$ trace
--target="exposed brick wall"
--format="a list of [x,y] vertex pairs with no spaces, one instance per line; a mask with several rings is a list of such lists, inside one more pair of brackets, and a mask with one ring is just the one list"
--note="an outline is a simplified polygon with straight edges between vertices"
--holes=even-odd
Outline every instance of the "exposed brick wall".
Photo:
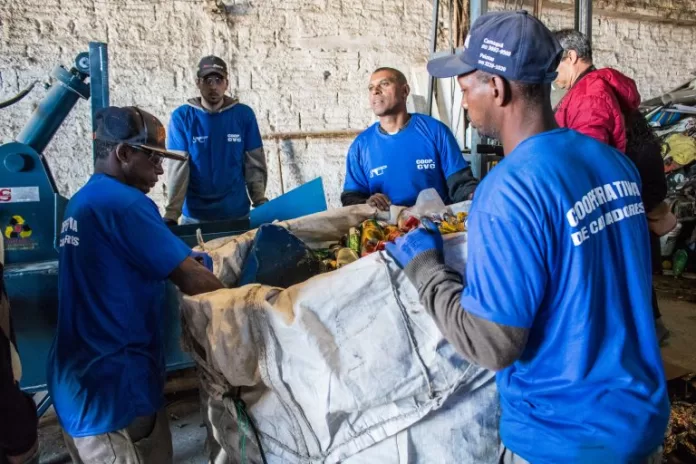
[[[593,2],[594,11],[592,29],[594,62],[599,67],[613,67],[633,78],[636,82],[643,99],[654,97],[688,80],[696,69],[696,55],[692,52],[696,37],[696,2],[691,0],[605,0]],[[541,19],[550,29],[571,28],[575,25],[571,0],[551,2],[545,1]],[[489,10],[502,10],[505,2],[489,2]],[[672,21],[684,20],[684,25],[676,25]],[[509,0],[507,5],[512,5],[515,0]]]
[[[367,102],[366,81],[372,69],[384,65],[402,68],[407,74],[412,66],[425,64],[431,15],[429,0],[393,0],[389,1],[351,0],[226,1],[227,8],[218,7],[224,2],[185,0],[140,1],[136,0],[6,0],[0,7],[0,95],[10,96],[35,79],[44,79],[56,64],[71,65],[76,54],[86,49],[90,40],[106,41],[109,45],[111,103],[118,105],[138,104],[168,122],[170,112],[196,93],[194,69],[199,57],[212,52],[226,58],[231,68],[231,91],[256,111],[262,134],[366,128],[372,118]],[[270,173],[269,194],[279,195],[278,152],[282,163],[286,191],[321,174],[331,203],[337,204],[343,177],[343,162],[350,139],[331,140],[266,141]],[[89,104],[80,101],[46,152],[61,192],[71,196],[86,180],[91,169]],[[16,135],[45,91],[40,88],[20,103],[0,112],[0,138],[7,141]],[[163,198],[161,185],[151,194],[161,205]]]
[[[211,52],[225,57],[230,65],[232,92],[256,111],[263,134],[288,131],[303,132],[365,128],[373,119],[367,103],[366,81],[371,71],[378,66],[397,66],[408,75],[426,62],[432,10],[430,0],[315,0],[257,1],[239,0],[4,0],[0,6],[0,95],[7,98],[35,79],[44,79],[56,64],[71,65],[76,54],[86,49],[90,39],[109,42],[112,105],[137,104],[159,116],[166,123],[172,110],[195,93],[194,66],[200,57]],[[635,77],[644,96],[651,96],[682,81],[696,65],[696,58],[689,52],[696,38],[695,27],[599,17],[594,20],[597,64],[613,66]],[[350,138],[333,140],[305,139],[281,142],[266,140],[271,196],[280,194],[278,163],[280,158],[286,190],[322,175],[330,204],[337,206],[343,179],[345,155]],[[85,181],[91,171],[89,104],[80,101],[46,152],[61,192],[70,197]],[[662,15],[688,20],[696,19],[696,9],[687,0],[600,2],[603,8],[651,17]],[[0,112],[0,140],[8,141],[18,133],[45,91],[39,88],[22,102]],[[572,26],[572,10],[546,8],[543,18],[551,28]],[[151,195],[161,205],[164,199],[161,184]],[[502,2],[490,4],[492,8],[502,8]],[[447,21],[444,10],[441,19]]]

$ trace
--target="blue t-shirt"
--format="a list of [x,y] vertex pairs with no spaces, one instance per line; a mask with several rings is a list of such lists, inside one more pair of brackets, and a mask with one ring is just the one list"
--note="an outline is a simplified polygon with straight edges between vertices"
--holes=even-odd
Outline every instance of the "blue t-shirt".
[[249,106],[238,103],[218,113],[210,113],[199,107],[186,104],[176,109],[172,114],[167,135],[167,145],[169,149],[187,152],[190,156],[190,173],[188,189],[182,211],[185,216],[201,220],[221,220],[245,217],[250,212],[250,201],[247,193],[244,170],[245,152],[262,147],[262,142],[255,114]]
[[164,309],[163,304],[165,280],[186,258],[192,251],[165,226],[155,204],[143,193],[104,174],[95,174],[69,201],[61,228],[59,263],[59,306],[56,336],[49,354],[47,370],[48,388],[61,424],[68,434],[77,437],[101,434],[124,428],[137,416],[154,414],[162,405],[165,370],[163,345]]
[[469,239],[466,271],[467,285],[460,300],[463,308],[474,315],[499,324],[529,329],[529,339],[520,360],[497,374],[502,410],[500,429],[503,442],[512,451],[532,463],[623,463],[644,458],[661,445],[669,416],[666,383],[652,315],[649,237],[638,173],[628,158],[610,147],[574,131],[559,129],[526,139],[490,173],[478,187],[468,220]]
[[390,135],[382,132],[378,123],[374,124],[359,135],[350,147],[348,154],[344,191],[358,192],[370,196],[376,193],[381,193],[387,196],[393,204],[403,206],[413,206],[422,190],[434,188],[446,203],[450,202],[446,180],[451,175],[468,167],[468,163],[463,157],[456,140],[447,126],[433,118],[419,114],[412,114],[408,124],[396,134]]

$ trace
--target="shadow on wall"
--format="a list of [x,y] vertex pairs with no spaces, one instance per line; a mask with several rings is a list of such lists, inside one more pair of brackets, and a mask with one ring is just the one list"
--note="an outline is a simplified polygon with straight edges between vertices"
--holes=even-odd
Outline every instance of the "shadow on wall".
[[249,14],[252,9],[251,2],[247,1],[227,0],[216,0],[214,2],[217,7],[219,13],[235,16],[240,15],[245,15]]
[[299,165],[298,165],[293,141],[287,139],[280,142],[280,150],[281,158],[277,161],[279,161],[278,169],[280,170],[282,178],[282,187],[286,192],[292,189],[291,185],[300,185],[304,183],[304,180]]

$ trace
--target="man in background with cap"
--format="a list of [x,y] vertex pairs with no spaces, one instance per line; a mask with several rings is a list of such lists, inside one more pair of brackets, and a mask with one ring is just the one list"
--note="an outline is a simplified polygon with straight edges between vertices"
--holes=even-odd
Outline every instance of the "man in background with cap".
[[165,150],[165,129],[155,117],[135,107],[108,107],[97,114],[95,174],[69,201],[61,228],[59,264],[59,305],[57,331],[49,356],[47,372],[48,385],[70,454],[74,462],[172,462],[172,444],[164,403],[165,360],[162,336],[165,280],[170,279],[184,294],[193,295],[216,290],[224,287],[212,272],[212,262],[206,254],[194,252],[165,226],[153,201],[146,196],[163,172],[161,164],[164,157],[181,163],[181,156]]
[[572,130],[557,128],[550,102],[550,86],[563,49],[539,20],[524,12],[491,13],[476,20],[462,53],[430,61],[428,71],[437,78],[457,77],[463,95],[462,104],[477,131],[502,142],[506,156],[479,185],[468,219],[468,260],[465,269],[449,269],[442,258],[443,240],[439,233],[422,227],[386,247],[419,290],[421,301],[458,352],[475,363],[495,370],[502,406],[500,463],[596,462],[601,463],[659,463],[669,409],[664,372],[651,316],[648,234],[637,171],[628,158],[606,145]]
[[169,226],[176,224],[183,212],[181,224],[240,218],[248,216],[252,204],[255,208],[268,201],[265,195],[267,179],[267,166],[260,133],[253,109],[224,94],[229,86],[227,64],[220,57],[208,56],[200,60],[197,75],[197,85],[201,96],[191,99],[173,112],[169,125],[167,145],[170,150],[185,152],[190,156],[187,163],[166,162],[168,203],[164,217]]
[[394,68],[379,68],[373,72],[368,86],[370,105],[380,120],[360,134],[352,144],[347,155],[344,189],[341,198],[343,206],[366,203],[381,210],[388,210],[390,204],[413,207],[421,190],[434,188],[446,204],[455,203],[470,199],[477,185],[468,163],[463,157],[457,141],[448,127],[440,121],[425,115],[408,113],[406,104],[410,89],[404,74]]

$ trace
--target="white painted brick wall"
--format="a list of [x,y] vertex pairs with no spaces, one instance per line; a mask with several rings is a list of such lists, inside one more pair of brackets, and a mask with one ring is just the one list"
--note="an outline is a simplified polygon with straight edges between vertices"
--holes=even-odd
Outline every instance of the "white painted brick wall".
[[[194,68],[200,56],[214,53],[226,58],[230,66],[232,92],[256,111],[262,133],[362,129],[372,121],[366,94],[367,77],[378,66],[400,67],[408,77],[426,63],[431,16],[430,0],[296,0],[274,1],[226,0],[225,14],[214,0],[4,0],[0,5],[0,100],[14,94],[35,79],[44,79],[56,64],[71,65],[76,54],[86,49],[90,39],[109,42],[112,105],[139,105],[157,115],[167,124],[171,111],[195,93]],[[683,81],[696,64],[691,48],[696,38],[695,27],[600,18],[594,20],[596,59],[599,65],[615,66],[636,79],[643,94],[650,97]],[[330,204],[338,205],[344,174],[344,160],[350,139],[306,139],[280,142],[268,139],[265,143],[270,171],[269,196],[280,194],[278,159],[282,165],[285,186],[287,190],[322,175]],[[60,191],[70,197],[86,180],[91,171],[89,104],[83,101],[76,107],[46,152]],[[623,8],[633,13],[694,19],[696,12],[685,1],[667,0],[649,3],[631,0],[631,6],[600,2],[603,8]],[[19,132],[45,91],[37,88],[24,101],[0,112],[0,140],[9,141]],[[542,19],[552,28],[572,26],[572,12],[547,9]],[[162,184],[151,195],[161,206],[164,200]]]

